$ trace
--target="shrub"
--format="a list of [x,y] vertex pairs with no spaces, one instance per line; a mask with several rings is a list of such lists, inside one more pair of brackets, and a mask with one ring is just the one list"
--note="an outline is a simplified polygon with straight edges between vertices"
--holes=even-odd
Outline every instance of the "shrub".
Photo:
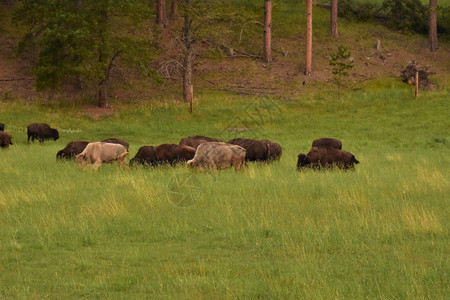
[[342,17],[346,19],[360,21],[366,21],[374,19],[375,13],[377,8],[374,4],[370,3],[361,3],[354,0],[339,0],[339,9],[338,13],[339,17]]
[[386,18],[386,24],[391,28],[397,30],[413,32],[424,34],[428,34],[428,20],[429,16],[427,7],[422,4],[420,0],[404,0],[400,1],[396,0],[385,0],[382,5],[380,10]]

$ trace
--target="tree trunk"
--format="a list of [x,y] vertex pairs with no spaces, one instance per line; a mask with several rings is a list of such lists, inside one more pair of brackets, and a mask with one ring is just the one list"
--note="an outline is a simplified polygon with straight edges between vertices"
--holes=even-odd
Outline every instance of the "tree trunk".
[[429,47],[430,51],[436,51],[438,48],[437,27],[437,11],[436,13],[437,7],[437,0],[430,0],[429,5],[430,14],[429,23]]
[[164,27],[166,23],[166,11],[165,0],[156,0],[156,22],[158,26]]
[[106,91],[106,82],[107,81],[103,80],[99,82],[98,97],[98,106],[101,108],[108,108],[110,107]]
[[[108,78],[108,67],[105,71],[105,78],[99,78],[98,101],[99,107],[104,108],[108,108],[109,106],[106,90],[106,85]],[[106,60],[105,55],[106,57],[104,50],[108,48],[108,43],[105,37],[106,33],[104,27],[100,27],[99,33],[101,44],[99,48],[98,59],[99,66],[103,66]],[[106,8],[100,12],[102,19],[104,25],[108,22],[108,12]],[[111,61],[110,65],[113,63]]]
[[178,4],[177,0],[172,0],[171,5],[170,17],[171,19],[175,19],[178,18],[179,14],[178,16]]
[[184,62],[183,67],[184,65],[183,76],[183,96],[185,102],[189,102],[192,98],[191,90],[192,82],[192,63],[193,57],[192,59],[193,54],[192,43],[192,21],[189,10],[191,7],[191,0],[186,0],[186,7],[185,14],[184,18],[183,41],[185,47],[184,58]]
[[307,76],[311,75],[312,55],[312,0],[307,0],[307,11],[306,20],[307,24],[306,33],[306,56],[305,73]]
[[330,18],[330,28],[331,34],[333,38],[337,38],[339,36],[338,31],[338,0],[331,0],[331,8],[330,13],[331,11]]
[[272,11],[272,1],[270,0],[265,0],[265,12],[264,33],[264,59],[267,63],[271,63],[272,61],[271,48],[271,33]]

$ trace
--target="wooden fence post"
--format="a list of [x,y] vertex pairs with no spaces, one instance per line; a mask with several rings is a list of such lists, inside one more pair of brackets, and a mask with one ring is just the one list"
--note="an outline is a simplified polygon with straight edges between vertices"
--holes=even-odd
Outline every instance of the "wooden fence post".
[[419,73],[417,70],[415,73],[415,96],[416,100],[418,98],[418,94],[419,80]]

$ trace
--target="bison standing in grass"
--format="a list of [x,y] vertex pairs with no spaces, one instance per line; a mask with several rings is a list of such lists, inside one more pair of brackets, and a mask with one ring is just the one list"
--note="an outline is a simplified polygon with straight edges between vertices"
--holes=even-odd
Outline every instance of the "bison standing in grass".
[[138,151],[134,158],[130,161],[130,165],[137,163],[144,165],[150,166],[154,166],[166,164],[174,165],[178,163],[182,163],[187,161],[193,158],[196,150],[192,147],[184,145],[170,144],[162,144],[158,146],[142,146]]
[[237,145],[243,147],[246,151],[246,161],[268,161],[280,158],[282,151],[281,147],[279,144],[272,142],[268,140],[257,140],[241,138],[233,139],[226,143]]
[[123,145],[128,151],[129,147],[129,143],[126,140],[122,139],[113,138],[110,138],[103,140],[100,142],[109,143],[118,144]]
[[57,156],[56,154],[57,159],[71,159],[82,152],[89,143],[90,142],[84,141],[72,141],[67,144],[65,148],[59,151],[58,150]]
[[2,123],[0,123],[0,131],[4,131],[4,124]]
[[280,145],[278,143],[269,141],[267,140],[260,140],[263,142],[267,144],[268,146],[268,160],[279,160],[282,154],[282,149]]
[[12,137],[9,133],[2,131],[0,131],[0,147],[3,148],[8,148],[10,144],[11,146],[13,143],[11,141]]
[[245,165],[245,160],[246,150],[242,147],[235,145],[225,143],[215,142],[207,142],[199,145],[196,151],[195,155],[193,159],[188,161],[187,164],[193,167],[215,170],[220,169],[229,168],[233,165],[236,171],[242,169]]
[[342,148],[342,143],[339,139],[331,138],[320,138],[315,140],[314,140],[312,144],[312,147],[318,147],[333,148],[341,150]]
[[42,123],[32,123],[27,126],[28,144],[30,140],[30,137],[33,143],[36,138],[41,144],[44,140],[53,139],[55,142],[59,137],[59,133],[57,129],[51,128],[48,124]]
[[126,162],[126,157],[129,153],[125,147],[119,144],[106,143],[100,142],[93,143],[89,143],[86,147],[81,153],[76,156],[76,164],[83,167],[87,164],[91,164],[95,170],[104,162],[111,163],[117,161],[120,166],[124,166]]
[[192,147],[184,145],[170,144],[162,144],[156,147],[157,162],[160,164],[168,163],[173,165],[174,164],[188,161],[194,157],[196,150]]
[[313,147],[306,155],[302,153],[298,155],[298,159],[297,166],[298,169],[307,168],[319,169],[323,167],[325,168],[334,167],[342,168],[343,169],[354,168],[354,164],[358,164],[359,162],[352,153],[345,151],[337,149],[331,148],[317,147]]
[[157,164],[157,161],[156,146],[143,146],[141,147],[140,147],[137,153],[134,158],[130,160],[130,166],[133,166],[135,163],[148,166],[153,166]]
[[204,136],[200,136],[196,135],[198,136],[193,136],[181,139],[179,143],[181,145],[186,145],[194,148],[195,150],[201,143],[210,142],[222,142],[222,140],[216,138],[212,138]]

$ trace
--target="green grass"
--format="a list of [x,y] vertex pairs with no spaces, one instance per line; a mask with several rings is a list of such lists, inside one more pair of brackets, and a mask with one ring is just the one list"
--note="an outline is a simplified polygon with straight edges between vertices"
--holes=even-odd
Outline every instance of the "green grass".
[[[94,120],[77,107],[50,102],[28,105],[20,101],[0,102],[0,119],[13,136],[15,144],[0,154],[0,297],[5,298],[220,298],[419,298],[442,299],[449,297],[449,241],[450,150],[448,89],[423,94],[415,101],[410,88],[390,80],[366,83],[362,91],[342,96],[340,101],[335,100],[335,91],[323,91],[303,96],[296,101],[282,102],[275,99],[245,98],[215,93],[198,94],[199,100],[190,116],[184,104],[135,105],[116,103],[113,115]],[[284,146],[281,161],[270,164],[249,164],[244,173],[227,170],[214,173],[193,172],[185,167],[148,169],[142,168],[119,169],[115,164],[101,166],[98,171],[77,169],[74,162],[56,162],[55,155],[68,141],[81,139],[96,140],[112,136],[126,138],[130,143],[130,159],[140,146],[179,141],[184,136],[196,134],[229,137],[234,134],[222,130],[228,127],[250,127],[241,135],[274,140]],[[296,172],[296,154],[308,151],[313,138],[331,136],[341,138],[345,149],[355,154],[360,163],[354,171]],[[34,121],[45,121],[60,129],[61,140],[27,145],[24,127]],[[175,181],[186,180],[196,188],[176,187]],[[173,192],[192,192],[192,198],[180,199]]]

